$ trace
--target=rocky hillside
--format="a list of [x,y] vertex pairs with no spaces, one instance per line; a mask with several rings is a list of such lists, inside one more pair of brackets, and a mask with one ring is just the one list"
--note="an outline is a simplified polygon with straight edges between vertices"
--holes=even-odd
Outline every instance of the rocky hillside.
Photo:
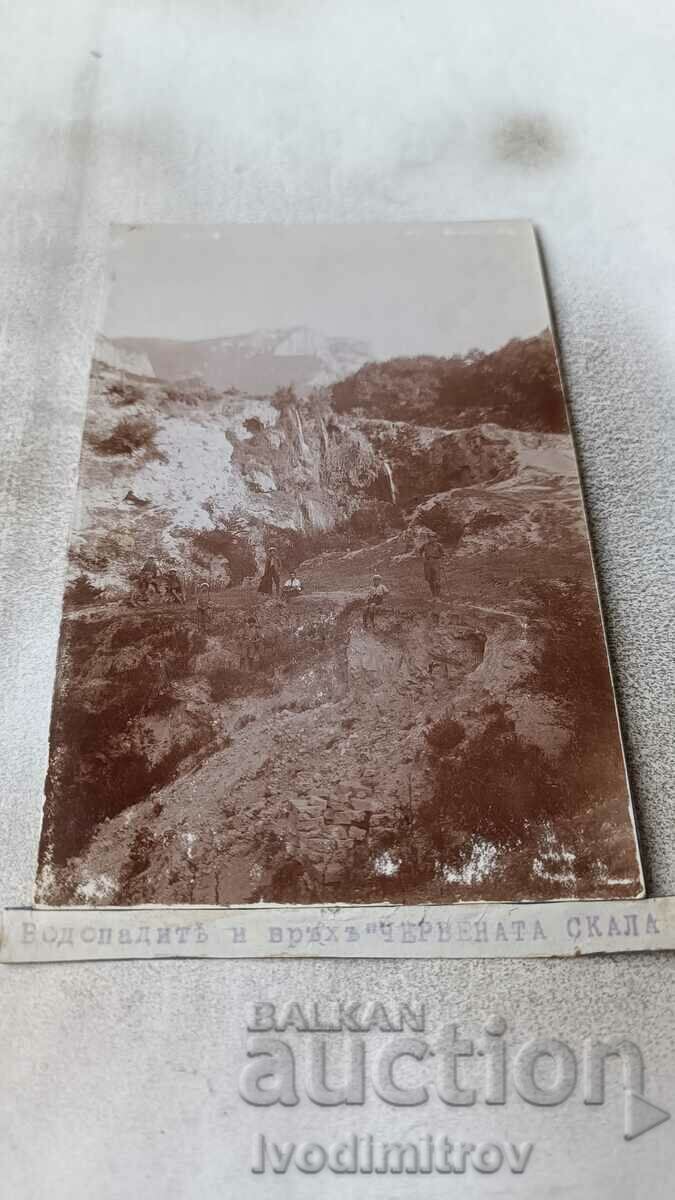
[[[53,719],[38,898],[51,903],[156,903],[486,898],[634,894],[638,870],[626,817],[628,797],[571,442],[567,433],[507,428],[491,422],[459,427],[415,420],[410,397],[399,398],[394,416],[337,403],[335,386],[304,397],[285,387],[265,396],[130,373],[98,360],[93,367]],[[160,595],[143,607],[133,605],[133,578],[149,553],[179,570],[185,584],[184,602],[171,605]],[[269,546],[302,578],[303,595],[290,602],[260,595],[257,585]],[[432,601],[418,552],[433,532],[443,547],[441,596]],[[376,571],[389,591],[373,628],[363,626],[364,598]],[[194,583],[209,582],[208,601],[199,601]]]
[[134,376],[98,361],[94,364],[80,471],[81,484],[70,555],[69,584],[82,577],[109,598],[129,592],[130,578],[150,553],[204,579],[228,557],[226,540],[219,556],[216,535],[244,527],[252,548],[252,572],[261,564],[270,536],[282,542],[293,560],[312,549],[312,535],[340,530],[349,537],[410,525],[473,536],[490,525],[509,540],[562,535],[570,521],[580,521],[574,454],[567,435],[524,433],[489,425],[457,430],[420,426],[411,421],[374,420],[333,410],[330,391],[304,400],[286,388],[267,398],[229,391],[226,395],[197,383],[173,385],[156,378]]
[[252,572],[264,557],[265,530],[272,528],[300,535],[331,529],[346,522],[359,507],[381,496],[391,500],[391,486],[387,467],[356,422],[335,419],[324,402],[302,402],[290,391],[263,398],[230,392],[224,395],[197,383],[174,386],[160,380],[127,375],[98,361],[94,364],[80,469],[80,486],[70,554],[69,583],[84,576],[89,584],[110,598],[129,592],[130,578],[150,553],[204,579],[228,554],[209,551],[209,535],[244,526],[253,550]]
[[[489,550],[449,562],[441,610],[420,597],[418,562],[400,534],[354,551],[327,552],[301,566],[306,595],[291,604],[271,600],[255,606],[260,634],[255,671],[241,666],[254,594],[231,590],[213,606],[204,629],[187,613],[87,614],[66,622],[60,665],[74,697],[55,710],[53,732],[63,750],[51,769],[67,818],[48,827],[38,898],[61,903],[238,903],[262,901],[450,900],[479,894],[490,899],[632,893],[637,869],[628,830],[615,819],[625,793],[621,756],[612,735],[609,684],[598,672],[604,653],[599,629],[586,619],[591,590],[561,582],[544,592],[530,554]],[[362,628],[362,596],[375,568],[385,576],[392,598],[371,632]],[[564,573],[564,556],[543,547],[548,572]],[[570,705],[570,679],[579,689],[578,704]]]

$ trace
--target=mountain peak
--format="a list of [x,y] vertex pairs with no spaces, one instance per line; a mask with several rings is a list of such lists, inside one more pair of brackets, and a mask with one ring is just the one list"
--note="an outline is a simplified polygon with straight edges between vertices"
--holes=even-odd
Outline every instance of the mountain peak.
[[106,339],[115,352],[142,356],[151,364],[156,376],[171,382],[200,375],[211,386],[220,390],[231,387],[254,394],[270,394],[280,387],[292,385],[302,392],[337,381],[359,369],[371,356],[368,343],[362,340],[329,336],[304,324],[283,328],[254,330],[247,333],[193,341],[147,338],[122,338]]

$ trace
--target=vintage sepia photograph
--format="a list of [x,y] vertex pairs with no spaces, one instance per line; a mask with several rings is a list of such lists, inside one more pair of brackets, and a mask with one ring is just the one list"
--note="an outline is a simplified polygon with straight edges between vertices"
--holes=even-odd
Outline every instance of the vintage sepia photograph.
[[433,902],[633,897],[644,894],[635,827],[573,442],[569,428],[536,238],[528,222],[472,224],[148,226],[116,227],[111,236],[108,304],[93,355],[59,643],[36,898],[41,905],[78,905]]

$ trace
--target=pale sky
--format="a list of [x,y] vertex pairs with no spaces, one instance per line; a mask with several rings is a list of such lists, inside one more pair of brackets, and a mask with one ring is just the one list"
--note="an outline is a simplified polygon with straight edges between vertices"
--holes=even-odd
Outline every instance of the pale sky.
[[270,226],[249,224],[200,227],[163,225],[113,228],[110,260],[112,282],[103,332],[109,337],[132,336],[193,340],[247,333],[254,330],[306,325],[327,335],[353,337],[369,341],[374,358],[421,354],[450,355],[475,347],[490,351],[512,338],[534,335],[550,324],[534,233],[528,222],[483,222],[467,224],[414,224]]

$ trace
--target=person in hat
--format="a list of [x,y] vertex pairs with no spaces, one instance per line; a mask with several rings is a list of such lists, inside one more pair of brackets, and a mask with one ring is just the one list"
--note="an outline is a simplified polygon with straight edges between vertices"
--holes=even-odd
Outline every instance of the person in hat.
[[167,598],[171,601],[178,604],[184,604],[185,598],[183,584],[181,577],[176,567],[172,565],[167,573],[165,583]]
[[389,590],[383,582],[380,574],[374,573],[371,586],[367,596],[363,613],[363,625],[365,629],[375,629],[375,616],[377,611],[382,607],[385,597],[389,594]]
[[302,594],[302,585],[294,569],[284,585],[283,593],[286,599],[291,599]]

